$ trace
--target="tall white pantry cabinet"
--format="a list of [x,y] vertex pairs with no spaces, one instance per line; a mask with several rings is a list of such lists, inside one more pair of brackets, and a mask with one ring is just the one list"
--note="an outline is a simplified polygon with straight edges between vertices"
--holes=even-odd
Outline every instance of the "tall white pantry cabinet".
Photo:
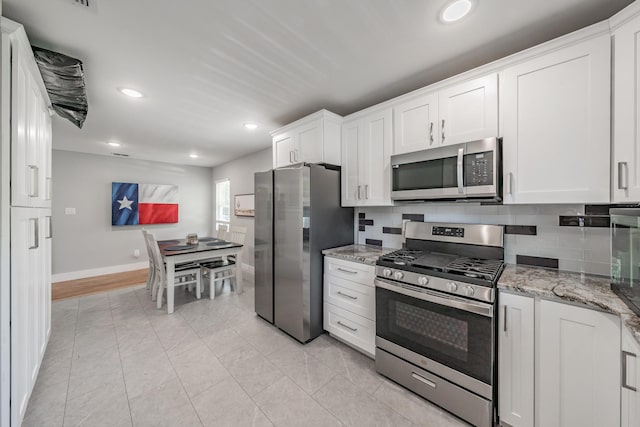
[[0,164],[0,355],[0,427],[17,427],[22,423],[44,354],[51,330],[51,148],[52,144],[50,102],[23,26],[1,17],[1,43]]

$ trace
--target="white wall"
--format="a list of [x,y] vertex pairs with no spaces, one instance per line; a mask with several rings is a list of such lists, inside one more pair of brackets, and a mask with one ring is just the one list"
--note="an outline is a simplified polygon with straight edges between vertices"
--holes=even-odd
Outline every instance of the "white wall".
[[271,147],[251,154],[216,167],[213,170],[213,183],[212,188],[213,200],[212,211],[214,212],[212,220],[215,225],[215,182],[224,179],[230,179],[230,189],[232,208],[231,221],[231,226],[239,226],[246,227],[247,231],[245,242],[245,247],[243,257],[243,262],[250,266],[254,266],[254,218],[250,217],[238,217],[233,214],[233,205],[234,195],[239,194],[254,194],[254,173],[271,169],[273,165],[272,152]]
[[[189,233],[197,233],[201,236],[210,235],[212,228],[212,168],[188,166],[54,150],[53,155],[53,203],[52,207],[53,237],[52,271],[54,281],[68,280],[130,269],[141,268],[147,264],[147,256],[141,231],[142,226],[125,226],[115,227],[111,225],[111,182],[125,182],[161,184],[173,184],[179,186],[179,223],[144,226],[161,239],[184,237]],[[76,208],[76,215],[64,215],[67,207]],[[134,249],[140,250],[140,257],[136,258],[133,254]]]

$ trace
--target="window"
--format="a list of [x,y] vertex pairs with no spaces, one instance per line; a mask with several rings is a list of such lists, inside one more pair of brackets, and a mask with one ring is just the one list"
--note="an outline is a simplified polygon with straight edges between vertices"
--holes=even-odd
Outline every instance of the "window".
[[220,225],[228,225],[230,221],[230,180],[226,179],[221,181],[216,182],[216,230],[218,230]]

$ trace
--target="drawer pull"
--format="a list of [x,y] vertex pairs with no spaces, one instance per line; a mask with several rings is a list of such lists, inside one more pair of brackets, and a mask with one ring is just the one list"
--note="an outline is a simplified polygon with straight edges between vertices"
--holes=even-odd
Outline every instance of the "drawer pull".
[[337,270],[347,273],[351,274],[355,274],[359,273],[357,271],[353,271],[349,270],[339,267],[338,266]]
[[353,296],[348,294],[342,293],[341,291],[337,291],[337,294],[354,300],[357,300],[358,298],[357,296]]
[[436,387],[436,383],[427,379],[420,375],[414,372],[412,372],[411,377],[435,389]]
[[340,321],[337,321],[337,324],[347,329],[353,331],[351,332],[355,332],[359,329],[356,328],[353,328],[345,324]]

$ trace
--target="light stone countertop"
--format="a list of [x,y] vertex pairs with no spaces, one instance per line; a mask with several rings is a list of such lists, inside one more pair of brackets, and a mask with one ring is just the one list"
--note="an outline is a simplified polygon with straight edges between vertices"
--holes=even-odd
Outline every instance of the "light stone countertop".
[[610,288],[610,279],[606,277],[561,271],[551,269],[507,264],[498,282],[499,289],[552,299],[583,304],[620,316],[623,322],[632,333],[638,343],[640,343],[640,319]]
[[398,249],[381,247],[372,245],[363,245],[353,244],[345,246],[323,250],[322,253],[327,256],[370,265],[374,265],[379,257]]

